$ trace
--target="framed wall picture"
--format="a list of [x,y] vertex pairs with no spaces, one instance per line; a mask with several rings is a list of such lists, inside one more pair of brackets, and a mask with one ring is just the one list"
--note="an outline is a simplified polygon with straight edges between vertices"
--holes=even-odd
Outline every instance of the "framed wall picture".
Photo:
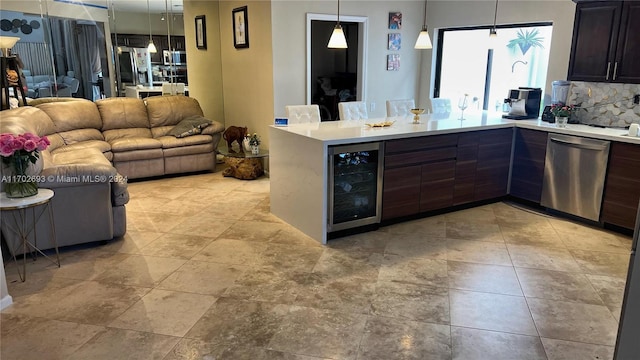
[[402,26],[402,13],[400,12],[389,12],[389,29],[392,30],[400,30]]
[[389,33],[388,36],[388,50],[397,51],[401,50],[401,34],[399,33]]
[[233,22],[233,28],[234,48],[248,48],[249,46],[248,18],[247,6],[243,6],[232,10]]
[[196,41],[196,45],[198,49],[207,49],[206,34],[206,30],[205,15],[200,15],[195,17],[195,27]]
[[398,54],[391,54],[387,55],[387,70],[390,71],[398,71],[400,66],[400,55]]

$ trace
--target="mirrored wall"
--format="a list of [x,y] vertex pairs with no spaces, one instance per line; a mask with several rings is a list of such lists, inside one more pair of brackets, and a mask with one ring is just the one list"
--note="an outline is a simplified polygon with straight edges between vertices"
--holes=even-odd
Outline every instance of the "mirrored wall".
[[[100,0],[71,1],[61,0],[13,1],[6,0],[0,11],[0,36],[11,36],[21,38],[11,50],[11,55],[16,55],[22,70],[22,78],[28,98],[57,97],[72,97],[96,100],[104,97],[125,96],[127,86],[158,86],[165,82],[186,82],[186,54],[184,50],[184,30],[181,1],[177,10],[176,0],[151,0],[153,7],[148,7],[144,1]],[[152,39],[158,52],[150,53],[148,47]]]

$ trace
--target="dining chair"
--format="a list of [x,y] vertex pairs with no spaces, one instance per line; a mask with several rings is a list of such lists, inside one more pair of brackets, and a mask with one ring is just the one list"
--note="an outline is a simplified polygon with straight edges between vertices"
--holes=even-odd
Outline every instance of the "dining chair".
[[289,124],[306,123],[310,123],[321,122],[319,107],[316,103],[312,105],[291,105],[285,106],[285,108]]
[[450,114],[451,112],[451,100],[448,98],[431,98],[432,113],[435,114]]
[[406,116],[410,114],[410,110],[415,108],[415,104],[414,99],[406,99],[402,100],[387,100],[386,105],[387,117]]
[[351,102],[339,102],[338,105],[339,116],[340,120],[352,120],[367,119],[368,115],[366,105],[366,103],[362,101],[353,101]]

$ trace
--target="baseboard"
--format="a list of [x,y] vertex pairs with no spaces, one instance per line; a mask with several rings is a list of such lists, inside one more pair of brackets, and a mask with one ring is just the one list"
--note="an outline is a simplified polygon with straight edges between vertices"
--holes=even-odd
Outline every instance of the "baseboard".
[[5,297],[0,300],[0,311],[6,308],[12,304],[12,298],[10,295],[6,295]]

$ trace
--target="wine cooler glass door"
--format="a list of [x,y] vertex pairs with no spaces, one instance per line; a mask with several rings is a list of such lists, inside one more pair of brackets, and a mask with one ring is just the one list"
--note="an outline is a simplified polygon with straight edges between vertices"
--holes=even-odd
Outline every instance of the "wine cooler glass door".
[[380,211],[382,183],[382,142],[329,147],[329,218],[328,231],[331,232],[380,222]]

